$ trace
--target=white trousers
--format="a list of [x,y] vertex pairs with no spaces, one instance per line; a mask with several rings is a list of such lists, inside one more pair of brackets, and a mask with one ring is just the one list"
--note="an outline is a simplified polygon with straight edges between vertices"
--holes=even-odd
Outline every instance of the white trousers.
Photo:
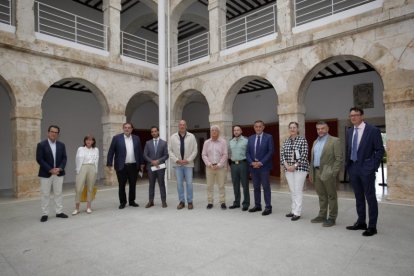
[[291,211],[294,215],[299,216],[301,215],[303,196],[303,190],[304,184],[307,174],[307,172],[300,171],[297,171],[293,172],[285,172],[286,177],[291,194],[291,198],[292,202]]
[[49,207],[50,195],[52,186],[53,186],[53,190],[56,214],[59,214],[63,212],[63,206],[62,189],[64,176],[59,176],[53,175],[48,178],[40,178],[41,203],[42,215],[49,215]]

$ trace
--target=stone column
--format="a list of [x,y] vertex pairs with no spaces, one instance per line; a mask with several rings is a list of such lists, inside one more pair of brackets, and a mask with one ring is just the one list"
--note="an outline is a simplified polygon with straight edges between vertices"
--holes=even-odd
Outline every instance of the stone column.
[[226,0],[210,0],[208,4],[209,16],[209,35],[210,55],[214,60],[218,59],[219,53],[221,49],[221,36],[220,27],[226,24]]
[[14,5],[16,12],[16,35],[19,40],[30,42],[35,42],[35,23],[34,10],[35,0],[15,0],[15,5]]
[[102,122],[103,132],[103,158],[102,162],[105,167],[104,172],[105,179],[103,184],[110,186],[118,184],[117,180],[116,173],[113,166],[110,170],[106,165],[108,152],[113,136],[117,134],[122,133],[122,126],[125,122],[126,117],[122,114],[114,114],[107,117],[103,118]]
[[41,106],[36,107],[19,107],[15,109],[14,113],[11,117],[12,131],[12,152],[13,174],[13,180],[14,194],[16,198],[37,196],[40,192],[40,186],[38,176],[37,178],[39,167],[36,160],[36,148],[41,136]]
[[[400,199],[413,201],[414,197],[414,186],[413,182],[414,176],[414,128],[413,124],[414,118],[414,85],[404,87],[384,90],[385,113],[387,138],[386,143],[387,163],[386,161],[387,173],[388,199]],[[408,70],[405,76],[409,78]],[[394,77],[399,82],[401,80]],[[400,76],[397,71],[396,75]]]
[[[291,97],[286,97],[280,96],[279,99],[278,109],[279,121],[279,135],[280,151],[281,151],[284,141],[289,137],[289,133],[288,126],[290,122],[299,122],[299,132],[301,136],[305,136],[305,109],[304,105],[297,103],[296,99],[292,93],[290,93]],[[280,180],[282,186],[287,188],[287,183],[284,171],[285,170],[281,169]],[[295,98],[295,100],[292,99]]]
[[294,27],[294,23],[295,19],[294,18],[294,12],[293,1],[287,0],[278,0],[277,3],[277,27],[278,39],[285,42],[287,46],[291,46],[293,44],[292,35],[292,28]]
[[171,66],[177,66],[178,64],[178,23],[179,19],[174,18],[170,17],[170,49]]
[[209,117],[210,125],[210,126],[214,125],[218,125],[220,128],[220,137],[226,140],[227,141],[232,138],[232,133],[233,115],[231,114],[226,114],[221,112],[217,112],[215,113],[211,112]]
[[121,0],[103,0],[103,7],[102,7],[104,15],[104,24],[109,28],[108,33],[108,44],[109,42],[108,50],[112,59],[117,59],[120,57],[121,49],[120,17],[121,5]]

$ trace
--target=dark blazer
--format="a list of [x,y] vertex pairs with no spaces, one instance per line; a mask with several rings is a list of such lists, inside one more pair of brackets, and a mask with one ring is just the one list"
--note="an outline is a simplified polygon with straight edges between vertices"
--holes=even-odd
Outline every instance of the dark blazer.
[[[108,151],[107,162],[107,166],[112,166],[114,160],[114,167],[116,171],[120,171],[124,168],[126,157],[126,148],[125,141],[123,133],[114,136],[111,143],[110,147]],[[140,165],[144,163],[142,152],[141,143],[139,137],[135,135],[131,134],[134,150],[134,154],[138,170],[140,169]]]
[[[366,123],[366,125],[358,148],[357,155],[357,162],[361,165],[353,167],[356,167],[358,171],[357,173],[361,173],[363,175],[368,175],[377,171],[384,154],[384,150],[383,143],[380,130],[376,127]],[[346,134],[346,165],[348,170],[351,164],[351,160],[352,140],[354,128],[352,127],[347,130]]]
[[159,139],[157,147],[157,151],[155,154],[155,151],[153,139],[146,141],[146,143],[144,149],[143,157],[144,159],[148,164],[148,169],[150,169],[152,160],[158,160],[160,164],[165,163],[165,161],[169,158],[167,142],[161,139]]
[[[48,139],[46,139],[37,144],[36,155],[36,160],[40,166],[38,176],[48,178],[51,176],[50,170],[54,168],[54,162],[52,150],[49,144]],[[60,168],[61,170],[58,176],[64,176],[65,174],[64,168],[65,168],[67,160],[65,145],[61,141],[56,141],[56,168]]]
[[[256,158],[264,165],[258,170],[266,171],[270,171],[273,167],[272,162],[272,158],[274,151],[274,146],[273,139],[272,135],[263,132],[263,133],[259,149],[259,151],[256,155]],[[246,156],[249,166],[253,162],[255,157],[254,158],[255,144],[256,134],[253,134],[255,135],[251,135],[248,139],[248,142]]]

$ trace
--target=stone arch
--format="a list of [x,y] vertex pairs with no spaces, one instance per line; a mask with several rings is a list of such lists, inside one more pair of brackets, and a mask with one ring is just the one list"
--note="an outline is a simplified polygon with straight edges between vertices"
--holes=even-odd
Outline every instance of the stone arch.
[[180,93],[177,98],[171,111],[172,113],[172,120],[180,120],[182,117],[184,108],[187,104],[196,102],[197,103],[207,103],[207,106],[210,111],[210,106],[208,101],[204,94],[199,91],[200,90],[188,88],[181,93]]
[[357,56],[351,55],[338,55],[336,56],[332,56],[321,61],[313,66],[306,74],[303,78],[298,89],[297,100],[299,104],[304,104],[305,99],[306,97],[306,93],[312,81],[316,74],[328,65],[338,61],[347,60],[354,60],[363,62],[368,64],[375,69],[376,73],[380,76],[383,86],[384,82],[379,71],[376,68],[375,64],[373,64],[367,60],[363,58]]

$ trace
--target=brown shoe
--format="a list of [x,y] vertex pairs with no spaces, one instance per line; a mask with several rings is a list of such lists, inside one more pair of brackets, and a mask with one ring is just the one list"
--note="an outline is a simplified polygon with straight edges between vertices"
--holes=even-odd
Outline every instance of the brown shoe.
[[180,202],[177,207],[178,210],[183,209],[185,207],[185,203],[184,202]]
[[167,204],[164,200],[162,203],[162,208],[166,208],[167,206]]
[[146,204],[145,208],[149,208],[153,206],[154,206],[154,204],[152,200],[151,200]]
[[193,209],[193,203],[191,202],[189,203],[188,204],[188,208],[189,210]]

